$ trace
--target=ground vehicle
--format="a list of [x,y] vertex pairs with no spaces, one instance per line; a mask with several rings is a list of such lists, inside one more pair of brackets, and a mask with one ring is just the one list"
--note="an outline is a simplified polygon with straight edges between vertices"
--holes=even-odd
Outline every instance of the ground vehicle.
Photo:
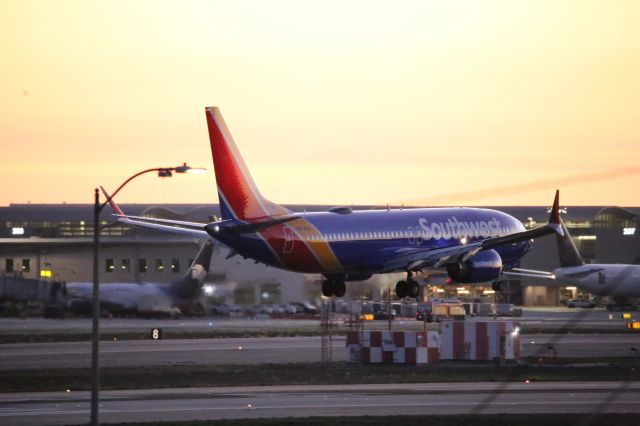
[[232,304],[220,303],[222,304],[216,304],[211,307],[211,314],[214,315],[228,316],[233,313],[237,313],[242,311],[242,309],[236,305]]
[[462,303],[458,298],[449,298],[445,299],[439,298],[434,298],[423,304],[417,305],[416,320],[423,321],[426,312],[427,318],[427,322],[438,322],[443,319],[455,319],[464,320],[466,316],[466,312]]
[[423,306],[418,306],[418,308],[415,315],[417,321],[421,321],[432,322],[433,320],[433,313],[430,307],[425,306],[427,305],[421,305]]
[[296,309],[298,313],[302,313],[306,314],[313,315],[318,313],[318,308],[313,305],[307,302],[293,302],[289,304],[293,305]]
[[585,308],[591,308],[595,307],[595,303],[593,301],[586,299],[566,299],[564,302],[565,305],[570,308],[580,307]]

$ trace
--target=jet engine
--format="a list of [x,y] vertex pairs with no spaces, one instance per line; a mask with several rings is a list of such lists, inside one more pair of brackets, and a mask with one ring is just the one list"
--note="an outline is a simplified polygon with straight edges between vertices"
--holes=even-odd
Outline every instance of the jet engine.
[[454,263],[447,264],[447,272],[451,279],[459,283],[479,283],[493,281],[497,280],[501,273],[503,264],[500,256],[495,250],[486,250],[478,253],[465,261],[461,261]]

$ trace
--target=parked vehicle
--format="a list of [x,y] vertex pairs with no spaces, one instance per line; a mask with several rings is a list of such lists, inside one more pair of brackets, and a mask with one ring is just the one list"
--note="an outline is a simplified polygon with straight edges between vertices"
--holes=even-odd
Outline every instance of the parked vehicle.
[[430,306],[424,305],[419,305],[416,311],[415,317],[417,321],[421,321],[432,322],[433,320],[433,313]]
[[282,310],[284,314],[288,315],[292,315],[297,313],[298,311],[296,307],[290,304],[281,304],[283,305],[279,305]]
[[232,304],[222,303],[223,304],[218,304],[211,306],[211,315],[229,316],[233,313],[238,313],[242,311],[242,309],[236,305]]
[[593,301],[586,299],[566,299],[564,302],[565,305],[570,308],[580,307],[585,308],[591,308],[595,307],[595,303]]
[[313,315],[318,314],[318,308],[308,302],[293,302],[290,304],[296,307],[298,313],[302,313],[310,315]]

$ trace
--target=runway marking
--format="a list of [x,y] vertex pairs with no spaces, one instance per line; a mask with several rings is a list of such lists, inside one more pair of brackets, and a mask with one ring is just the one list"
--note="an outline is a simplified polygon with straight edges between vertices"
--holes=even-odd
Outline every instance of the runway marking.
[[[601,400],[586,401],[556,402],[551,401],[529,402],[493,402],[485,403],[481,401],[469,402],[447,402],[439,403],[429,402],[405,403],[365,404],[332,404],[330,409],[341,408],[363,408],[386,407],[441,407],[450,406],[454,407],[465,406],[477,406],[481,404],[485,406],[522,406],[549,406],[560,405],[569,408],[573,405],[581,406],[599,404]],[[290,405],[268,406],[256,406],[254,402],[250,409],[245,405],[237,407],[188,407],[141,409],[122,410],[105,408],[101,407],[100,413],[143,413],[208,411],[224,411],[228,410],[235,411],[277,410],[286,409],[309,409],[326,408],[325,405]],[[44,409],[38,412],[28,411],[0,412],[0,417],[5,417],[17,415],[25,416],[52,415],[87,414],[91,410],[67,410],[62,408],[58,410]],[[640,408],[635,401],[614,401],[607,403],[607,406],[620,405],[630,405],[636,409],[626,412],[640,412]],[[318,401],[325,404],[325,401]],[[584,412],[585,415],[591,412]]]

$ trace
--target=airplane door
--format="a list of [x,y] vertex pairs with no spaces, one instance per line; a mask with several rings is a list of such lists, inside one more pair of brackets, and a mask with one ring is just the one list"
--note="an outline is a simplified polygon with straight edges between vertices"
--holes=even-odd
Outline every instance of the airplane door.
[[283,248],[283,253],[285,254],[289,254],[293,251],[294,239],[293,233],[291,229],[287,226],[284,226],[284,234],[285,240]]

